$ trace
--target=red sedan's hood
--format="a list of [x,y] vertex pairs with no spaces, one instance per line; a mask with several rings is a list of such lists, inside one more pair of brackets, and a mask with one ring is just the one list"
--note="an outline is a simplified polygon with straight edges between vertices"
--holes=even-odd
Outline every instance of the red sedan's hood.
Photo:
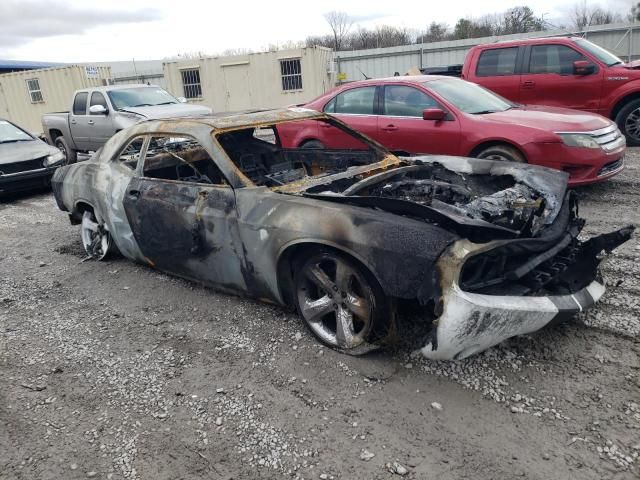
[[571,131],[586,132],[600,129],[611,125],[611,120],[599,115],[580,111],[556,107],[544,106],[526,105],[506,111],[480,115],[471,115],[482,121],[505,124],[515,124],[550,131]]

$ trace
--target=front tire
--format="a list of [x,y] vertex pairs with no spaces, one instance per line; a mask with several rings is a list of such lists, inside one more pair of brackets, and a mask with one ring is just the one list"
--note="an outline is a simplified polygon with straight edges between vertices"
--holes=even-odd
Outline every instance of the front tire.
[[301,147],[301,148],[308,149],[326,149],[326,146],[321,142],[317,140],[309,140],[304,143]]
[[524,156],[515,148],[511,146],[502,144],[496,144],[498,145],[493,145],[482,150],[475,155],[476,158],[521,163],[526,163]]
[[297,310],[313,334],[322,342],[331,347],[357,354],[359,349],[384,336],[390,327],[391,319],[389,303],[381,288],[369,272],[349,257],[331,250],[319,250],[298,263],[294,274],[295,302]]
[[104,226],[97,221],[93,213],[89,211],[85,211],[83,215],[81,226],[81,237],[84,249],[88,256],[96,260],[101,261],[108,257],[113,248],[113,241],[111,236]]
[[634,100],[628,103],[620,110],[616,116],[615,121],[621,131],[625,136],[629,146],[640,146],[640,99]]
[[65,165],[73,164],[77,162],[77,151],[69,147],[67,141],[62,136],[58,136],[55,140],[54,144],[63,154],[65,158]]

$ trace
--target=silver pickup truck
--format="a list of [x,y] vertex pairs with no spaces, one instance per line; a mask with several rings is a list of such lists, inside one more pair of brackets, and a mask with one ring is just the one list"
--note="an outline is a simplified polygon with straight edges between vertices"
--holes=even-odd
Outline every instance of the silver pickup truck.
[[185,98],[176,98],[158,86],[137,85],[105,86],[75,91],[70,112],[60,112],[44,114],[42,118],[43,131],[49,143],[59,148],[65,156],[65,164],[76,163],[78,152],[96,151],[112,136],[119,131],[143,120],[174,117],[182,117],[211,114],[212,110],[208,107],[186,104]]

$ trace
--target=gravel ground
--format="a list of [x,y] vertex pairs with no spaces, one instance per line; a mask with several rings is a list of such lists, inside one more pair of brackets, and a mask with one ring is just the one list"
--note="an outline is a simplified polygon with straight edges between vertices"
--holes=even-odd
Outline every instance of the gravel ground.
[[[277,307],[218,293],[119,258],[106,262],[85,261],[77,227],[71,226],[48,192],[11,198],[0,204],[0,479],[201,479],[267,479],[278,478],[333,479],[462,479],[637,478],[640,471],[640,365],[638,361],[640,324],[640,240],[634,238],[609,258],[604,266],[610,289],[600,305],[574,322],[511,341],[463,362],[435,363],[407,351],[374,353],[363,357],[349,357],[319,346],[296,316]],[[640,149],[630,149],[627,170],[608,183],[579,189],[587,235],[602,232],[630,223],[640,224]]]

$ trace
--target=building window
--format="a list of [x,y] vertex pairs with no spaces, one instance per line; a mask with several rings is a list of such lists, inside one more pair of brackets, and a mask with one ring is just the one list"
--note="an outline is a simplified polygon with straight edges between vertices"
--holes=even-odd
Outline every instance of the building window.
[[31,100],[32,103],[38,103],[44,101],[42,93],[39,84],[39,80],[36,78],[32,79],[27,79],[26,81]]
[[302,79],[301,62],[299,58],[294,59],[285,59],[280,61],[282,84],[282,91],[297,90],[302,90]]
[[202,92],[200,80],[199,68],[194,69],[185,69],[181,70],[181,75],[183,87],[184,97],[188,99],[198,98],[202,98]]

